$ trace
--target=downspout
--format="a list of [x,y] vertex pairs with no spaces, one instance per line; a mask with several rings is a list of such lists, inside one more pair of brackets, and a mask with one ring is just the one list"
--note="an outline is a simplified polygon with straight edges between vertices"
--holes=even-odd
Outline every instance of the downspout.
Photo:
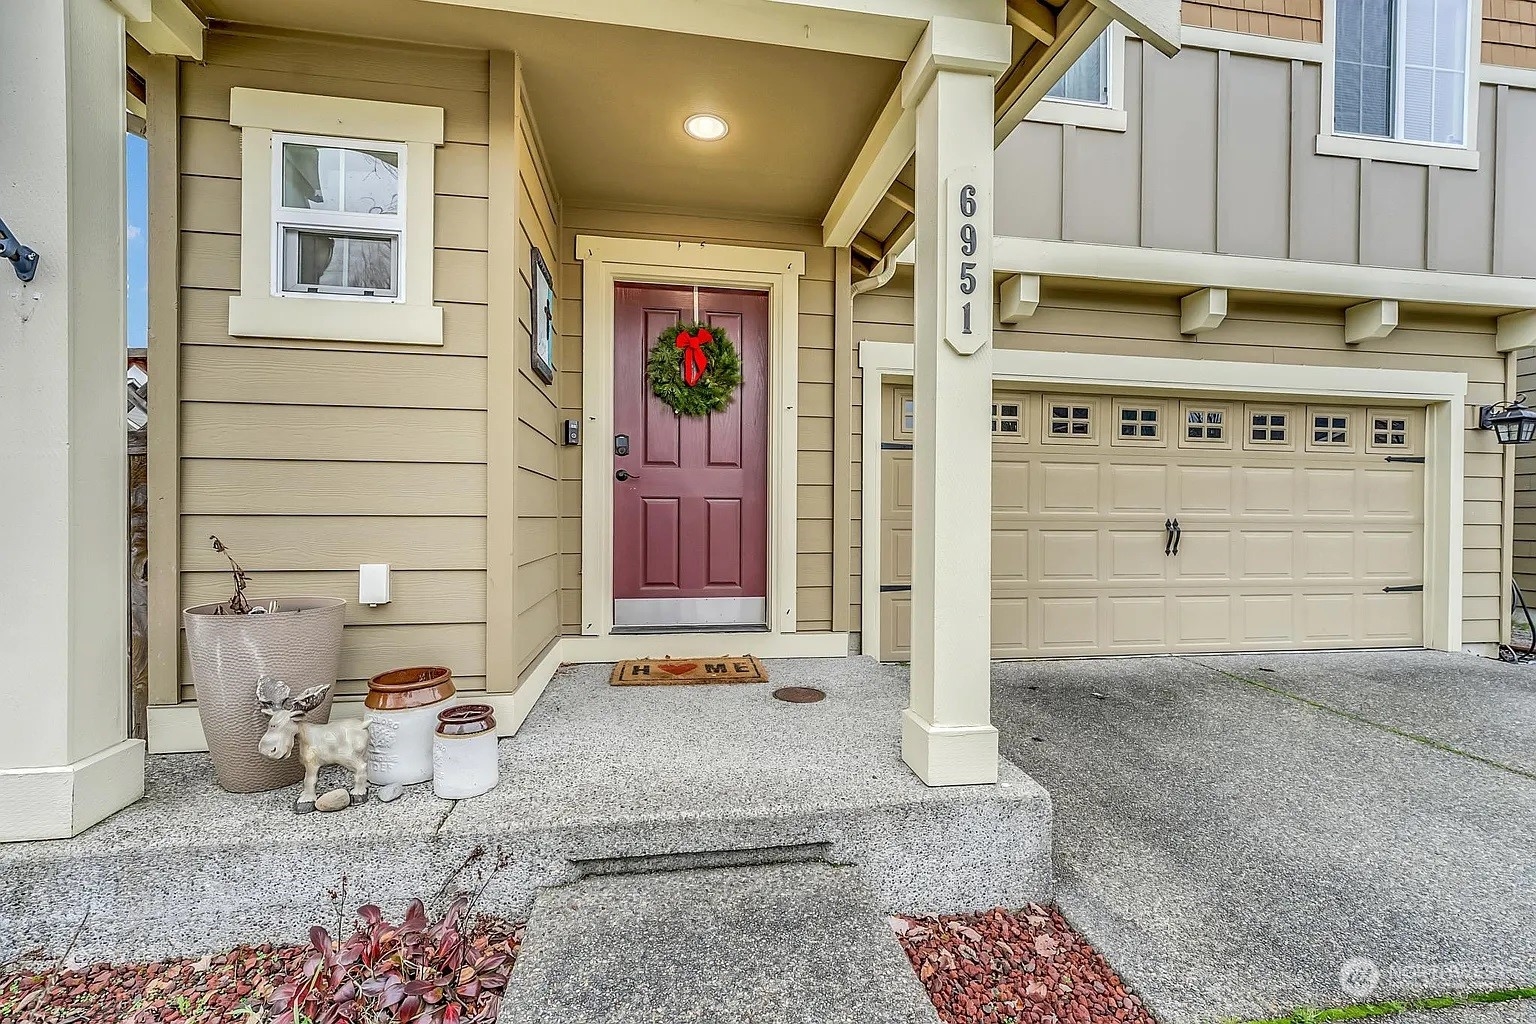
[[877,263],[871,276],[865,278],[852,284],[851,289],[853,296],[857,297],[885,286],[894,275],[898,265],[897,253],[889,253]]

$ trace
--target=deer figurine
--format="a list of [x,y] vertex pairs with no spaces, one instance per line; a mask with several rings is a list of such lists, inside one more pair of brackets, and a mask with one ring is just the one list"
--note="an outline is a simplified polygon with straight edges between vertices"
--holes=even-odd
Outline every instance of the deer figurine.
[[369,719],[346,719],[325,724],[315,724],[305,721],[305,716],[323,704],[331,684],[310,687],[294,697],[285,682],[264,675],[257,684],[256,696],[259,709],[269,717],[269,725],[259,744],[259,750],[266,757],[279,760],[289,755],[297,738],[300,759],[305,769],[303,787],[294,807],[296,813],[303,814],[315,810],[318,768],[326,764],[342,765],[353,773],[354,783],[350,789],[352,805],[366,802],[368,794],[366,763],[369,740]]

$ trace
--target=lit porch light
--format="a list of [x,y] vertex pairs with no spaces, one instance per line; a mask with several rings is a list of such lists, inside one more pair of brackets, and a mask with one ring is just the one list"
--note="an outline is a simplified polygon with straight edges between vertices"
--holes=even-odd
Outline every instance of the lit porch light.
[[695,140],[704,141],[717,141],[728,135],[729,125],[723,118],[717,115],[705,113],[697,113],[686,118],[683,126],[686,133]]

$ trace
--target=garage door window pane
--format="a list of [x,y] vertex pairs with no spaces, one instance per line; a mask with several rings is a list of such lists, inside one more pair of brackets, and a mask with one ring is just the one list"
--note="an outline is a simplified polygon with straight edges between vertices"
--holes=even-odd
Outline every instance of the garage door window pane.
[[1089,406],[1073,405],[1053,405],[1051,407],[1049,429],[1052,436],[1086,438],[1091,436],[1091,410]]
[[1005,401],[992,403],[992,433],[1015,437],[1022,435],[1022,404],[1017,401]]
[[1224,411],[1216,409],[1190,409],[1186,415],[1186,439],[1196,441],[1222,441],[1225,436],[1225,424]]
[[1251,415],[1250,436],[1252,441],[1262,443],[1285,444],[1288,440],[1288,426],[1289,414],[1282,412],[1256,412]]
[[1407,422],[1406,418],[1390,417],[1373,417],[1372,444],[1377,447],[1408,447]]
[[1333,414],[1318,414],[1313,416],[1312,435],[1312,443],[1320,445],[1345,446],[1349,445],[1348,432],[1348,416]]
[[1119,411],[1118,430],[1119,436],[1124,439],[1157,440],[1160,436],[1160,421],[1157,408],[1123,407]]

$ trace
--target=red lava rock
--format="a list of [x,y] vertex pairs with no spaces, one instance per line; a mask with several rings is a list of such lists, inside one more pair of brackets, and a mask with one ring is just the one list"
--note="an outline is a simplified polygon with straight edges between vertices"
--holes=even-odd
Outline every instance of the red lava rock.
[[[287,981],[299,970],[310,951],[309,946],[264,944],[243,946],[212,956],[146,964],[95,963],[55,972],[40,956],[32,958],[28,969],[10,968],[0,973],[0,1021],[32,1024],[238,1024],[249,1019],[242,1009],[264,1010],[274,988]],[[502,944],[514,958],[523,936],[522,925],[482,915],[475,920],[473,934],[485,936],[491,945]]]
[[1099,953],[1073,930],[1056,909],[1031,906],[1017,912],[997,909],[974,915],[947,915],[935,918],[894,918],[891,925],[944,1024],[1158,1024]]

